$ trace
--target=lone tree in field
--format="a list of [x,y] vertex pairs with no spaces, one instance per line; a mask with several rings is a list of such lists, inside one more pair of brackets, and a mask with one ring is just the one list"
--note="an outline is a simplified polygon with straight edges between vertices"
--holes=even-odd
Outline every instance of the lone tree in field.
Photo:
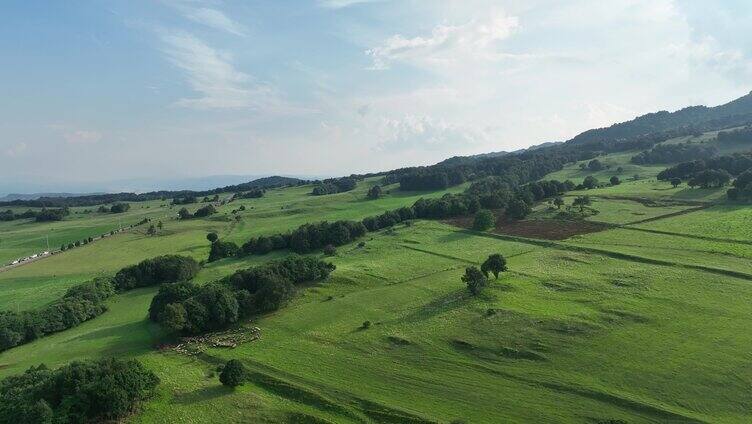
[[488,284],[488,281],[485,275],[475,266],[471,266],[466,268],[465,274],[461,277],[462,281],[466,283],[467,287],[471,294],[475,296],[479,295]]
[[621,181],[620,180],[618,177],[619,176],[612,176],[609,181],[611,182],[609,183],[613,186],[619,185]]
[[670,181],[670,182],[674,188],[678,187],[681,183],[682,182],[680,178],[672,178]]
[[216,232],[211,232],[206,235],[207,240],[213,243],[218,240],[218,236]]
[[495,217],[493,213],[489,210],[483,209],[476,213],[473,225],[473,229],[480,231],[484,231],[495,226]]
[[157,231],[156,232],[156,228],[152,223],[147,230],[147,235],[153,236],[156,235]]
[[163,228],[163,224],[161,220],[159,222],[158,220],[157,227],[160,230],[164,229]]
[[591,203],[590,197],[586,195],[587,196],[579,196],[575,198],[573,202],[573,206],[578,207],[579,207],[581,213],[584,212],[584,207],[590,205]]
[[506,260],[502,255],[497,253],[491,255],[485,260],[481,266],[481,270],[487,278],[490,271],[493,274],[497,280],[500,273],[507,271]]
[[562,197],[561,196],[557,196],[557,197],[553,199],[553,203],[557,208],[558,209],[562,209],[560,208],[564,205],[564,201]]
[[382,196],[382,191],[381,186],[377,185],[376,185],[372,187],[368,190],[367,197],[374,200],[377,199]]
[[245,368],[241,362],[237,360],[233,359],[227,362],[220,374],[219,379],[222,384],[229,387],[235,387],[242,384],[246,374]]

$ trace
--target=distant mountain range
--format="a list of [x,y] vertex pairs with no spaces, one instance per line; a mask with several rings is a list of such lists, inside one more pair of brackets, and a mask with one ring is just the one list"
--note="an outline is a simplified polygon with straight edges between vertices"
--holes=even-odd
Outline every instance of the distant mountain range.
[[[200,191],[210,190],[215,188],[240,184],[251,181],[262,180],[271,176],[265,175],[217,175],[213,176],[180,178],[138,178],[87,183],[44,181],[28,180],[0,181],[0,196],[0,202],[16,200],[31,200],[46,197],[52,198],[81,196],[110,193],[143,193],[160,190],[169,191],[181,191],[185,190]],[[307,180],[325,178],[322,176],[285,176],[292,178]]]

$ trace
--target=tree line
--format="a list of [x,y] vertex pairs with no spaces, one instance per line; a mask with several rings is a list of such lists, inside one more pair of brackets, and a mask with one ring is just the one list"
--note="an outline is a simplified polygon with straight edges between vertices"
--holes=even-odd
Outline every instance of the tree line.
[[259,198],[263,197],[265,193],[265,189],[261,188],[255,188],[245,192],[238,192],[233,195],[232,200],[239,199],[244,199]]
[[326,179],[315,184],[311,194],[316,196],[321,195],[335,194],[337,193],[351,191],[357,186],[357,180],[353,177],[344,177],[338,178]]
[[297,253],[305,253],[331,246],[335,247],[347,244],[360,238],[367,233],[391,227],[402,222],[417,219],[441,219],[471,215],[483,208],[490,209],[504,209],[505,215],[513,219],[522,219],[529,214],[534,202],[560,195],[575,188],[574,183],[570,181],[560,182],[555,180],[534,182],[513,188],[506,178],[499,177],[488,177],[471,185],[465,193],[457,194],[448,193],[438,198],[421,198],[412,205],[393,210],[374,216],[367,217],[360,221],[344,220],[333,222],[327,221],[303,224],[293,231],[266,236],[253,237],[240,246],[232,242],[226,242],[212,236],[209,240],[212,244],[210,250],[209,261],[215,261],[227,257],[247,255],[262,255],[276,250],[289,249]]
[[297,286],[305,282],[320,281],[327,278],[336,267],[332,264],[313,258],[291,255],[284,259],[239,271],[218,281],[202,286],[189,282],[162,285],[158,293],[153,299],[149,309],[149,318],[173,332],[184,334],[196,334],[224,329],[245,317],[276,310],[286,305],[293,298]]
[[21,374],[11,376],[0,381],[0,423],[36,423],[40,424],[69,423],[118,422],[134,412],[142,402],[153,396],[160,379],[136,360],[122,360],[110,358],[96,360],[76,361],[54,370],[49,369],[43,365],[32,367]]
[[732,187],[726,192],[730,200],[750,199],[750,188],[748,183],[749,173],[752,168],[752,152],[727,155],[719,156],[704,160],[697,160],[679,163],[660,172],[657,176],[658,180],[669,181],[675,186],[686,180],[690,187],[698,186],[703,188],[720,187],[727,185],[732,179],[736,178]]
[[632,163],[641,165],[650,164],[672,163],[708,159],[718,154],[718,150],[715,146],[704,144],[688,143],[670,144],[660,144],[651,149],[639,153],[631,158]]
[[33,341],[41,337],[75,327],[88,320],[96,317],[108,310],[104,301],[115,293],[137,288],[192,279],[198,273],[199,265],[192,258],[174,255],[166,255],[145,260],[135,265],[125,267],[117,272],[113,278],[100,278],[68,288],[62,298],[36,310],[20,311],[0,311],[0,351]]

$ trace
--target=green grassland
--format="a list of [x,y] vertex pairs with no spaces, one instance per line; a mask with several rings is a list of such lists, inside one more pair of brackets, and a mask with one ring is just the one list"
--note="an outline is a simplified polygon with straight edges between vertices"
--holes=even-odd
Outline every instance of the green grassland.
[[[194,357],[156,348],[170,337],[145,318],[155,287],[112,296],[108,312],[80,326],[0,353],[0,376],[10,375],[42,362],[54,367],[75,359],[113,355],[137,358],[162,378],[158,394],[129,421],[140,423],[281,422],[321,423],[334,422],[449,423],[550,422],[595,423],[612,419],[633,423],[676,422],[746,423],[752,420],[752,363],[749,356],[752,333],[745,331],[752,316],[752,246],[749,235],[752,207],[722,204],[723,191],[676,188],[653,179],[659,168],[628,165],[630,153],[602,158],[613,169],[622,165],[625,179],[637,172],[643,179],[568,195],[591,194],[595,212],[586,219],[610,224],[604,231],[576,236],[556,242],[469,231],[436,221],[421,221],[366,235],[364,246],[344,245],[329,259],[338,267],[327,281],[303,288],[290,306],[246,323],[261,328],[262,338],[231,349],[212,348]],[[175,220],[176,207],[135,204],[124,216],[136,221],[145,216],[164,221],[163,233],[150,238],[141,227],[49,258],[0,273],[0,308],[26,310],[56,299],[68,286],[159,254],[174,253],[205,259],[208,253],[207,231],[217,231],[222,239],[242,242],[251,236],[287,230],[311,221],[360,218],[443,193],[401,193],[395,189],[378,201],[365,200],[365,192],[376,180],[367,180],[352,192],[316,197],[308,195],[311,186],[269,190],[263,198],[238,200],[220,207],[220,213],[207,219]],[[508,258],[509,270],[480,297],[470,297],[460,279],[464,269],[497,252]],[[205,265],[195,281],[208,282],[240,269],[286,255],[284,251],[268,255],[224,260]],[[229,359],[240,359],[250,371],[248,383],[236,389],[227,389],[218,382],[216,368]],[[576,164],[545,178],[581,180],[586,174]],[[36,224],[14,222],[7,225],[20,243]],[[65,226],[80,221],[82,232],[98,215],[74,215]],[[555,213],[542,204],[532,216],[537,219],[555,219]],[[613,174],[609,169],[595,175],[604,182]],[[367,330],[360,327],[364,320],[373,323]]]

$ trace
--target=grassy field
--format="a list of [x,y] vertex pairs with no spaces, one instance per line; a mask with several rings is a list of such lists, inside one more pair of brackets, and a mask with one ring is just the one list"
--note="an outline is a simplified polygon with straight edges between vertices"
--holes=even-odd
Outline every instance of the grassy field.
[[[445,423],[553,422],[594,423],[616,420],[632,423],[673,422],[745,423],[752,420],[752,363],[749,355],[752,333],[744,331],[752,315],[752,244],[748,243],[752,208],[722,204],[707,207],[723,193],[666,186],[649,178],[650,169],[625,168],[624,176],[638,172],[646,178],[590,191],[596,213],[586,219],[611,224],[603,230],[555,242],[469,231],[440,222],[420,221],[365,236],[365,246],[343,245],[331,260],[338,267],[329,280],[302,289],[289,307],[246,323],[261,328],[262,338],[231,349],[209,349],[194,357],[156,348],[169,337],[145,318],[154,287],[111,297],[107,313],[73,329],[0,353],[0,375],[7,376],[42,362],[54,367],[75,359],[113,355],[138,358],[162,379],[158,393],[131,421],[139,423],[285,422],[317,423],[338,422]],[[443,193],[391,193],[378,201],[366,201],[363,194],[374,181],[365,181],[354,192],[318,197],[309,196],[310,187],[274,189],[260,199],[248,199],[221,206],[218,216],[181,222],[172,218],[176,210],[159,204],[141,209],[137,203],[127,214],[129,220],[149,215],[164,221],[162,234],[151,238],[140,228],[0,274],[0,306],[6,309],[38,307],[58,297],[67,287],[97,275],[109,275],[121,267],[158,254],[177,253],[205,259],[208,254],[207,230],[217,231],[223,239],[241,242],[251,236],[286,230],[311,221],[360,218]],[[464,268],[498,252],[507,257],[510,269],[480,297],[470,297],[460,279]],[[239,269],[286,255],[279,251],[271,255],[222,260],[203,267],[196,281],[209,282]],[[251,370],[248,383],[233,391],[218,383],[216,367],[232,357],[240,360]],[[551,178],[580,180],[579,168],[570,167]],[[555,216],[542,204],[533,216],[548,221]],[[629,155],[606,157],[611,166],[623,166]],[[25,222],[8,225],[22,242]],[[73,216],[68,225],[98,218]],[[242,204],[240,222],[232,217]]]

